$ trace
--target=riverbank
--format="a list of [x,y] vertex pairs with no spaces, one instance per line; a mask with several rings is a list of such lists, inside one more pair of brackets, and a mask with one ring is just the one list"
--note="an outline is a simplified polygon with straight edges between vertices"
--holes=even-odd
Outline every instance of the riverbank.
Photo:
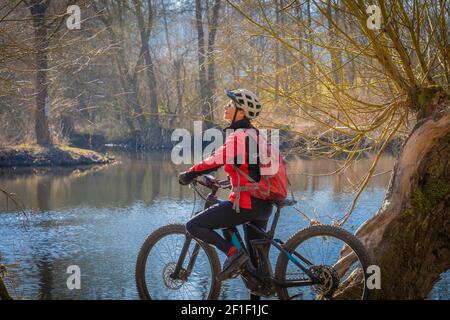
[[50,166],[71,166],[86,165],[105,164],[114,162],[114,158],[107,155],[104,155],[95,151],[62,145],[55,145],[51,147],[46,147],[35,145],[23,144],[20,145],[4,147],[0,147],[0,167],[17,167]]

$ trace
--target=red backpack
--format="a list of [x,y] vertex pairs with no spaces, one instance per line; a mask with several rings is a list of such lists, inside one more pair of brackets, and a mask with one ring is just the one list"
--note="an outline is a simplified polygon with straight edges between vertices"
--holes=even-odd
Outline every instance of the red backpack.
[[[284,158],[279,151],[275,150],[275,148],[263,138],[259,135],[255,136],[250,133],[246,130],[245,132],[249,134],[256,142],[261,141],[258,145],[259,147],[263,147],[262,153],[267,156],[267,160],[272,159],[272,154],[278,163],[278,168],[272,167],[276,164],[271,161],[263,161],[268,163],[260,163],[261,178],[259,182],[255,182],[251,177],[236,166],[233,167],[238,171],[238,187],[233,189],[238,193],[237,198],[235,202],[239,203],[239,196],[239,192],[244,191],[249,191],[252,197],[267,200],[281,201],[287,198],[288,188],[289,183],[286,168],[286,163]],[[245,186],[240,187],[239,174],[245,177],[250,183]]]

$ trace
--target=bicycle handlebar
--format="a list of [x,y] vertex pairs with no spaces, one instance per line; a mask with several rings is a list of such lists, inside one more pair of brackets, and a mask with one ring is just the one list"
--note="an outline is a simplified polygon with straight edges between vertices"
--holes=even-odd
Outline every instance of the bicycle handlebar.
[[195,184],[197,183],[208,188],[213,190],[216,189],[229,189],[231,188],[231,184],[229,180],[219,180],[210,175],[201,175],[203,176],[194,179],[191,184]]

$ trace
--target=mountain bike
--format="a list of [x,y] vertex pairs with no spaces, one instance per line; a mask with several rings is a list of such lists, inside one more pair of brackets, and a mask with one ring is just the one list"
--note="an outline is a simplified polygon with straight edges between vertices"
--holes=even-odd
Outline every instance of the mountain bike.
[[[371,264],[370,256],[362,244],[354,235],[339,227],[330,225],[312,225],[294,234],[285,242],[275,237],[275,232],[283,207],[296,205],[296,200],[285,200],[280,202],[274,202],[276,211],[272,218],[271,225],[267,232],[250,222],[246,226],[255,230],[260,237],[247,243],[243,241],[237,228],[223,229],[224,236],[238,248],[248,253],[249,246],[252,246],[255,258],[232,276],[240,276],[252,294],[267,297],[276,296],[280,299],[368,299],[369,291],[366,284],[369,276],[367,269]],[[135,274],[138,293],[141,299],[218,299],[221,291],[221,281],[215,278],[221,271],[220,260],[214,247],[186,233],[185,224],[169,224],[158,229],[148,236],[141,248],[137,260]],[[199,195],[198,184],[211,190],[208,196],[203,198],[205,202],[204,209],[216,203],[218,190],[231,188],[228,180],[218,180],[208,174],[194,180],[191,185]],[[279,251],[274,273],[269,255],[271,247]]]

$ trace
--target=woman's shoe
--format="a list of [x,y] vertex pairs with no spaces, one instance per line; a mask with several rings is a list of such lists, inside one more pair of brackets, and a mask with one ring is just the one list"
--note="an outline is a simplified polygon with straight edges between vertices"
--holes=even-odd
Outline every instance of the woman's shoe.
[[239,250],[231,256],[228,256],[224,263],[222,271],[218,274],[217,279],[223,281],[227,279],[234,278],[241,274],[245,266],[251,258],[243,251]]

